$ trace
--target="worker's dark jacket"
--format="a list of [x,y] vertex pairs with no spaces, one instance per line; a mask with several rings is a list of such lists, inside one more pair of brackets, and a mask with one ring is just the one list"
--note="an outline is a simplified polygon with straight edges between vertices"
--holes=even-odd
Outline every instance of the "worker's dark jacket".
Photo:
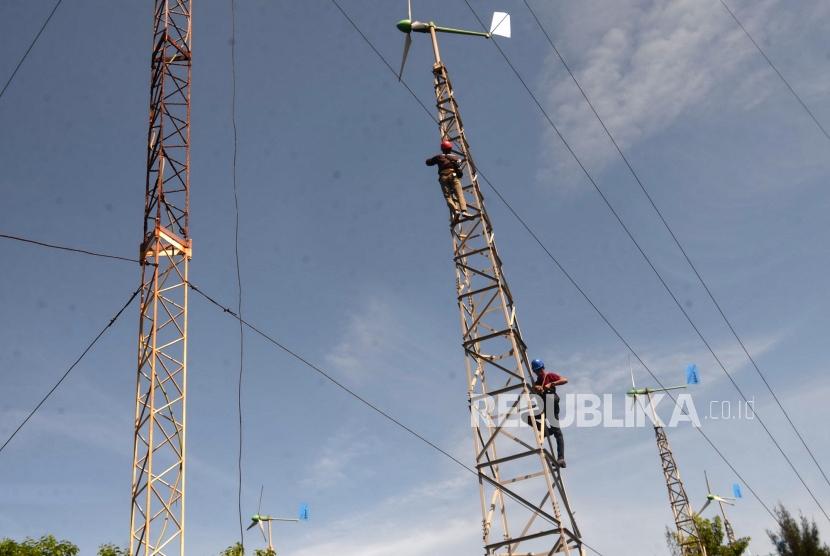
[[441,178],[456,176],[461,177],[462,173],[460,166],[461,159],[457,156],[449,154],[440,154],[426,160],[426,165],[431,166],[438,165],[438,173]]

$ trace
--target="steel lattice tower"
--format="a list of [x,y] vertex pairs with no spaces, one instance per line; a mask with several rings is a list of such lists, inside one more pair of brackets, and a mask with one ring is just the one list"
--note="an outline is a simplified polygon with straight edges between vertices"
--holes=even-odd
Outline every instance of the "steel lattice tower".
[[654,427],[659,455],[677,531],[677,542],[681,549],[682,556],[706,556],[705,550],[700,542],[698,530],[693,518],[693,513],[674,457],[664,428],[660,424],[651,401],[651,394],[647,393],[648,403],[652,410]]
[[186,390],[187,322],[188,312],[188,267],[191,256],[191,241],[189,235],[190,103],[191,65],[191,0],[155,0],[154,14],[144,228],[140,251],[142,275],[132,490],[130,555],[184,555]]
[[483,426],[477,418],[473,431],[476,466],[479,478],[485,555],[490,556],[503,555],[520,556],[563,554],[583,554],[581,536],[568,502],[563,482],[549,443],[545,446],[541,431],[526,425],[509,427],[506,422],[517,423],[530,403],[530,373],[526,349],[518,324],[514,302],[502,270],[502,265],[496,247],[492,225],[485,209],[476,171],[446,67],[441,61],[434,27],[431,32],[435,61],[433,71],[440,137],[450,139],[455,145],[467,183],[463,187],[470,217],[450,221],[462,331],[462,345],[465,353],[469,399],[472,405],[487,396],[514,394],[517,400],[504,415],[490,415]]
[[735,533],[730,522],[727,518],[724,510],[721,507],[724,520],[724,525],[725,531],[729,544],[734,544],[736,541]]

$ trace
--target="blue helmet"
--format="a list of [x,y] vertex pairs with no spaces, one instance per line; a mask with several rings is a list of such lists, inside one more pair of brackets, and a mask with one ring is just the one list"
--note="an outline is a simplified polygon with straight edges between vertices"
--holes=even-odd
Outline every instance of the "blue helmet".
[[545,365],[543,361],[539,359],[534,359],[531,363],[531,369],[535,372],[542,371],[545,367]]

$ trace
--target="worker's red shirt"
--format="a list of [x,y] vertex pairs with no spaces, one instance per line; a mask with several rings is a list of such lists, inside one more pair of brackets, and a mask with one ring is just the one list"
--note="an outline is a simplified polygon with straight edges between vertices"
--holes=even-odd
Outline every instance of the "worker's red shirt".
[[555,388],[554,383],[561,380],[561,376],[555,373],[542,370],[542,372],[537,374],[536,381],[535,379],[534,385],[538,386],[542,386],[546,391]]

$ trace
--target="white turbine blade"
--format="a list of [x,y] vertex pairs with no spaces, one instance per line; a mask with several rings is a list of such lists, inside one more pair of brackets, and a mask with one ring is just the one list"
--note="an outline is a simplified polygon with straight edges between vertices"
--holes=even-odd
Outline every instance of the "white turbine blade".
[[636,407],[640,407],[640,403],[637,399],[637,395],[636,394],[631,396],[631,410],[633,411],[636,405]]
[[408,18],[411,23],[412,20],[412,13],[411,0],[407,0],[408,8]]
[[511,34],[510,15],[505,12],[495,12],[494,11],[489,34],[510,38]]
[[636,389],[635,381],[634,377],[633,368],[630,367],[630,371],[632,384],[632,388],[635,389]]
[[246,529],[246,530],[250,530],[252,528],[257,525],[257,521],[252,521],[252,522]]
[[401,81],[404,68],[408,55],[409,50],[412,42],[411,33],[407,33],[405,37],[404,47],[403,52],[402,60],[398,77],[400,82]]
[[257,511],[257,515],[261,515],[261,506],[264,488],[264,485],[265,484],[261,485],[261,489],[260,494],[258,507]]
[[264,541],[267,543],[267,538],[266,534],[264,530],[264,525],[263,527],[261,520],[259,523],[259,527],[263,536]]
[[707,489],[707,493],[711,493],[712,492],[710,484],[708,479],[708,475],[706,471],[704,469],[704,475]]
[[710,499],[707,499],[706,503],[704,505],[701,509],[697,514],[698,515],[702,514],[703,511],[710,505],[711,501]]

